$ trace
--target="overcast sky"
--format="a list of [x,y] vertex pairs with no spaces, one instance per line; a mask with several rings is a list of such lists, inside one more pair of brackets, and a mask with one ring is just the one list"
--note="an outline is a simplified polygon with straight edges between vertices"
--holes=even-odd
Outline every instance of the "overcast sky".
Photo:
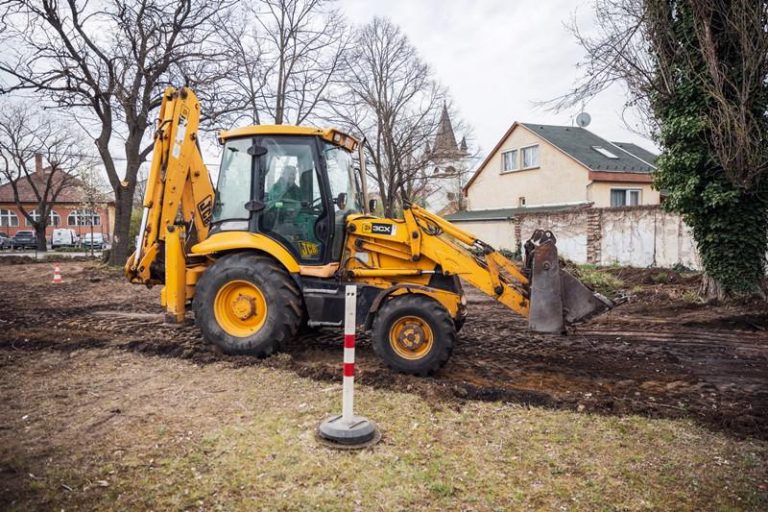
[[[514,121],[564,125],[571,125],[578,111],[555,113],[536,106],[536,102],[551,99],[569,91],[578,75],[577,65],[584,53],[565,26],[576,13],[579,26],[588,31],[593,24],[591,0],[339,0],[339,6],[353,23],[365,23],[375,16],[387,16],[401,27],[425,60],[431,64],[439,80],[448,87],[456,107],[466,121],[474,127],[475,143],[484,152],[489,151]],[[634,142],[649,149],[655,149],[652,142],[628,130],[622,118],[625,95],[621,87],[614,86],[587,105],[585,109],[592,117],[590,130],[613,141]]]

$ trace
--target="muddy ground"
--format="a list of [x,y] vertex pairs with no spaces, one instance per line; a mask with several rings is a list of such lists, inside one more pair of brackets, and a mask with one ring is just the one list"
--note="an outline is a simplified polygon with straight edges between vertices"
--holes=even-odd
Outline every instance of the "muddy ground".
[[[568,336],[533,335],[525,331],[525,321],[481,294],[469,292],[469,318],[460,334],[460,341],[449,364],[430,379],[394,374],[376,360],[368,339],[363,335],[358,350],[358,383],[412,392],[427,398],[436,407],[459,407],[467,400],[497,400],[612,415],[635,414],[667,418],[689,417],[708,428],[739,437],[768,438],[768,309],[763,302],[707,306],[693,300],[697,276],[648,270],[618,269],[610,271],[623,280],[630,300],[609,313],[571,330]],[[341,381],[341,335],[334,331],[303,335],[283,348],[283,354],[263,360],[222,355],[203,341],[193,323],[178,328],[162,324],[158,288],[148,289],[126,283],[119,272],[91,262],[60,263],[65,283],[53,286],[51,264],[0,264],[0,353],[22,355],[45,351],[104,349],[138,353],[151,357],[181,358],[201,365],[221,361],[233,366],[256,365],[284,368],[315,380]],[[13,366],[25,358],[4,357],[0,372],[1,379],[18,379]]]

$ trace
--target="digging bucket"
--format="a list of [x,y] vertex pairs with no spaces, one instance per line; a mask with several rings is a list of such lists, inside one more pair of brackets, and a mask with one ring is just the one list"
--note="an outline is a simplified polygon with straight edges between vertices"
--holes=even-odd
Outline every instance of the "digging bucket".
[[537,231],[530,241],[526,243],[526,265],[530,271],[530,296],[529,329],[534,332],[549,333],[564,333],[566,325],[583,321],[609,310],[614,305],[609,299],[591,290],[568,272],[560,268],[555,236],[547,231]]

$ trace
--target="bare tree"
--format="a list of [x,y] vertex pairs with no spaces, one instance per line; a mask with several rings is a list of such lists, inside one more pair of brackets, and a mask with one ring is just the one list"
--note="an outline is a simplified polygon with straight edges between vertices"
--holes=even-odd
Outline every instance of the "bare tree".
[[94,232],[98,210],[100,206],[104,206],[108,201],[104,189],[104,184],[102,180],[102,176],[97,167],[91,164],[82,166],[78,174],[78,181],[77,186],[80,199],[81,212],[84,213],[84,220],[89,229],[91,241],[90,248],[91,257],[94,257]]
[[615,83],[625,84],[629,94],[626,106],[639,109],[649,124],[649,134],[658,131],[650,99],[671,96],[679,80],[679,68],[674,59],[684,56],[691,67],[699,70],[696,77],[712,106],[706,112],[710,146],[715,159],[736,187],[747,188],[768,171],[768,145],[762,125],[767,103],[764,88],[768,78],[768,4],[763,0],[686,0],[692,12],[695,37],[691,43],[697,50],[686,55],[680,48],[680,43],[670,24],[672,17],[670,3],[663,0],[595,0],[596,29],[592,35],[585,35],[574,22],[571,28],[588,56],[582,64],[582,78],[573,90],[553,101],[552,106],[557,110],[573,106],[593,97]]
[[235,122],[243,119],[250,123],[303,124],[333,97],[329,92],[338,79],[349,47],[349,33],[343,17],[330,0],[260,0],[241,4],[240,14],[222,28],[226,34],[227,42],[235,67],[227,78],[231,86],[230,93],[240,101],[240,107],[233,117]]
[[690,0],[695,18],[694,27],[705,66],[701,79],[705,92],[712,100],[713,107],[708,113],[711,127],[710,144],[717,159],[732,181],[740,187],[749,187],[768,172],[768,135],[764,129],[768,106],[765,87],[768,77],[768,2],[755,0]]
[[656,62],[652,54],[648,50],[648,35],[647,12],[642,1],[628,0],[594,0],[595,25],[593,29],[585,34],[573,19],[569,27],[588,56],[578,66],[581,70],[581,77],[572,90],[548,103],[557,112],[588,101],[616,83],[625,84],[629,93],[625,107],[640,109],[643,118],[650,123],[646,128],[649,134],[655,129],[650,101],[656,82]]
[[4,105],[0,112],[0,175],[11,187],[16,206],[36,234],[38,251],[46,251],[46,227],[50,224],[53,207],[62,193],[75,187],[78,182],[76,174],[82,162],[82,149],[79,145],[77,133],[45,116],[35,114],[30,106],[20,105]]
[[[4,29],[0,41],[5,49],[0,57],[0,70],[5,76],[0,92],[34,90],[43,99],[70,110],[83,127],[90,130],[115,195],[116,202],[114,244],[111,263],[122,264],[128,254],[128,232],[138,169],[153,149],[148,130],[154,120],[154,111],[160,104],[163,87],[172,82],[194,86],[202,98],[216,98],[214,88],[225,55],[220,44],[214,44],[219,32],[216,23],[232,4],[232,0],[105,0],[100,2],[43,0],[2,0],[0,15]],[[116,162],[123,155],[126,166],[121,170]]]
[[397,26],[387,19],[376,18],[371,22],[357,31],[354,50],[347,56],[345,92],[340,101],[332,106],[335,117],[340,120],[350,129],[367,136],[366,143],[373,164],[367,170],[378,186],[386,216],[393,216],[400,197],[412,198],[418,181],[432,155],[426,148],[437,131],[442,107],[446,98],[445,91],[436,81],[430,68],[418,55],[415,49]]
[[262,124],[262,119],[268,120],[266,105],[267,87],[268,77],[262,49],[262,41],[251,11],[251,7],[240,4],[237,8],[237,14],[230,18],[230,23],[219,23],[231,59],[234,64],[231,71],[225,79],[227,86],[225,90],[230,104],[234,106],[225,118],[228,123],[235,124],[243,121],[249,124]]
[[768,0],[595,0],[597,22],[593,37],[576,36],[586,51],[583,77],[575,89],[555,103],[558,108],[580,103],[616,82],[626,85],[630,95],[628,105],[641,107],[655,126],[653,132],[663,149],[654,177],[657,186],[667,191],[665,206],[678,212],[692,229],[706,274],[702,291],[708,298],[724,298],[730,295],[764,293],[768,220],[765,205],[768,201],[768,43]]

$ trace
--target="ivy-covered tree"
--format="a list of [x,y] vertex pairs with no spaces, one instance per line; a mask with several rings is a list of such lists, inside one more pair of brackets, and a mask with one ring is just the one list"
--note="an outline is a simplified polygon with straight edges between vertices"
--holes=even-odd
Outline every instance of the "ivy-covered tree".
[[576,37],[587,52],[583,79],[575,89],[555,102],[556,109],[582,103],[616,82],[624,84],[629,92],[627,107],[640,109],[647,116],[649,132],[656,138],[662,150],[655,176],[656,186],[667,194],[666,207],[681,214],[693,233],[706,274],[704,293],[709,298],[765,293],[766,252],[768,248],[768,0],[595,0],[596,30],[587,35],[574,26]]
[[[711,298],[760,292],[765,273],[765,256],[768,249],[768,180],[760,171],[766,156],[760,154],[768,144],[768,95],[767,68],[763,68],[763,80],[748,85],[750,69],[743,67],[749,56],[740,32],[729,18],[736,15],[736,0],[730,7],[704,13],[698,1],[682,0],[650,0],[647,15],[655,26],[650,39],[657,61],[656,86],[651,96],[651,107],[659,123],[658,140],[662,148],[655,177],[657,187],[668,192],[667,207],[680,213],[693,232],[707,276],[704,292]],[[745,162],[736,162],[725,154],[739,152],[738,143],[723,143],[724,138],[735,136],[731,130],[754,129],[746,138],[763,142],[763,147],[746,148]],[[743,126],[732,126],[723,134],[722,125],[729,124],[730,109],[743,110]],[[734,90],[740,86],[754,86],[753,94],[746,98]],[[733,85],[715,90],[717,81],[727,82]]]

